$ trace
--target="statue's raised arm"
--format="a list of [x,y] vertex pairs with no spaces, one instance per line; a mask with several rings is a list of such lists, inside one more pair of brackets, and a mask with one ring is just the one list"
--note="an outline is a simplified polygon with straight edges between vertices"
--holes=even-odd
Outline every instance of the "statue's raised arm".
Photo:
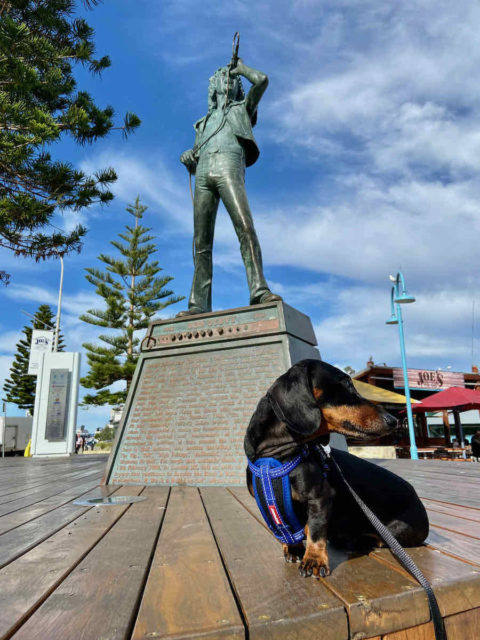
[[268,86],[268,76],[262,72],[254,69],[245,65],[242,59],[240,58],[236,67],[230,70],[230,76],[235,77],[239,75],[245,77],[252,85],[247,95],[246,102],[246,109],[251,118],[252,118],[256,111],[259,103],[264,93]]

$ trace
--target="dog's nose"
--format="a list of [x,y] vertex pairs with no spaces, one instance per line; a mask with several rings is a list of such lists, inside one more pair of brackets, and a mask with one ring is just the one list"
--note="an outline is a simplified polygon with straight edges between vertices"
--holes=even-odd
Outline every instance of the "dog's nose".
[[385,423],[386,421],[388,427],[393,430],[397,427],[398,421],[394,416],[388,413],[385,416]]

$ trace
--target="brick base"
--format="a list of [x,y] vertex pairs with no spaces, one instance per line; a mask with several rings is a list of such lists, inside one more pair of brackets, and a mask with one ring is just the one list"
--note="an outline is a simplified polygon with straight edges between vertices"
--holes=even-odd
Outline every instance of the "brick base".
[[297,360],[306,357],[320,358],[309,318],[279,302],[182,319],[156,322],[150,326],[127,401],[123,418],[109,462],[106,482],[116,484],[147,484],[232,485],[244,483],[246,463],[243,448],[243,439],[251,416],[259,400],[275,379]]

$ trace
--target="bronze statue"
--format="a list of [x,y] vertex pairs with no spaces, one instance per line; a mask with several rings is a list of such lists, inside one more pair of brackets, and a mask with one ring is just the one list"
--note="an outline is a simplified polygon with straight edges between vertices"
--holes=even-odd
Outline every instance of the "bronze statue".
[[[212,250],[217,209],[221,198],[230,216],[239,240],[242,258],[245,265],[250,295],[250,304],[258,304],[282,299],[270,291],[263,272],[261,251],[247,197],[244,178],[246,166],[253,165],[260,154],[252,131],[257,119],[257,106],[268,85],[268,76],[246,65],[234,55],[230,64],[217,70],[210,79],[208,97],[208,114],[194,124],[196,135],[194,147],[184,152],[180,159],[190,172],[196,175],[194,202],[194,275],[187,311],[180,312],[178,316],[202,313],[211,311],[212,264]],[[250,81],[252,85],[246,97],[242,85],[240,75]]]

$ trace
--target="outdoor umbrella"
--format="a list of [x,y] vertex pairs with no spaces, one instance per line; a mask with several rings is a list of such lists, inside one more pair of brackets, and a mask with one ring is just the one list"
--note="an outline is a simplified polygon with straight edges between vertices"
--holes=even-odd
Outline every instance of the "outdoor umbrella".
[[480,409],[480,392],[465,388],[457,387],[451,387],[447,389],[433,394],[423,399],[420,403],[411,408],[415,412],[432,412],[449,409],[454,410],[464,411],[472,409]]
[[412,407],[412,411],[416,413],[423,412],[432,412],[444,410],[452,410],[454,417],[457,436],[460,440],[462,448],[464,445],[464,436],[459,414],[460,412],[475,409],[480,409],[480,392],[465,388],[459,387],[452,387],[426,397],[421,403]]

